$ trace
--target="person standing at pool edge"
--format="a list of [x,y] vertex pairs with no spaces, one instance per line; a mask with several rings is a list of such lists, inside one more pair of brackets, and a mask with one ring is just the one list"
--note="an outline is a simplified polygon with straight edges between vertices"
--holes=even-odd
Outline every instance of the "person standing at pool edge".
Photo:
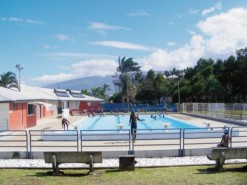
[[134,110],[132,108],[129,122],[129,125],[131,125],[131,129],[132,141],[135,142],[136,138],[137,123],[137,120],[142,121],[144,121],[144,119],[139,119],[138,115],[136,115]]
[[65,131],[66,128],[66,126],[68,131],[68,125],[69,127],[70,123],[66,118],[62,118],[62,126]]

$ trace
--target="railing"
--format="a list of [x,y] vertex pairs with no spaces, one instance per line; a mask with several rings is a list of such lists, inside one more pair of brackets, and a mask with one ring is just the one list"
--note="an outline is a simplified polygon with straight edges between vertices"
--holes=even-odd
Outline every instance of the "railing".
[[85,151],[89,150],[91,151],[96,150],[94,151],[103,150],[116,150],[116,149],[120,150],[131,151],[133,146],[131,144],[130,130],[126,129],[122,129],[123,130],[80,130],[80,131],[81,151]]
[[[215,127],[209,127],[211,128],[175,129],[170,128],[162,129],[138,129],[137,132],[136,143],[132,142],[130,130],[126,129],[120,130],[99,130],[95,131],[81,130],[80,131],[76,130],[31,130],[27,131],[23,130],[0,130],[0,151],[7,152],[5,151],[14,152],[26,152],[28,158],[32,158],[34,152],[55,151],[103,151],[107,152],[116,151],[124,151],[131,153],[141,152],[151,150],[156,151],[160,150],[164,151],[173,150],[178,151],[177,156],[194,155],[185,152],[190,152],[194,149],[209,149],[212,147],[216,147],[220,141],[223,134],[223,128]],[[247,145],[247,127],[229,127],[229,133],[231,138],[230,147],[239,147]]]
[[180,104],[180,106],[179,110],[184,113],[201,115],[205,116],[210,117],[225,119],[238,120],[243,121],[247,121],[247,104],[233,103],[234,104],[216,103],[182,103],[184,104]]
[[[247,146],[246,141],[247,143],[247,126],[245,127],[231,127],[230,131],[230,135],[231,135],[235,136],[231,138],[230,147],[239,146]],[[239,133],[239,135],[238,135],[234,133]]]
[[149,150],[148,146],[155,150],[178,150],[179,152],[179,156],[181,155],[180,153],[182,150],[182,144],[181,146],[182,140],[182,129],[170,128],[168,129],[153,129],[149,130],[145,129],[139,129],[137,130],[137,134],[136,143],[134,144],[135,150]]
[[65,150],[74,151],[79,151],[79,143],[78,141],[79,139],[77,130],[65,130],[67,131],[61,130],[30,130],[29,133],[29,151],[30,153],[34,152],[43,151],[67,151]]
[[[25,130],[0,130],[0,151],[7,152],[16,152],[14,151],[26,152],[27,155],[28,153],[28,138],[27,131]],[[14,155],[13,157],[15,157]]]

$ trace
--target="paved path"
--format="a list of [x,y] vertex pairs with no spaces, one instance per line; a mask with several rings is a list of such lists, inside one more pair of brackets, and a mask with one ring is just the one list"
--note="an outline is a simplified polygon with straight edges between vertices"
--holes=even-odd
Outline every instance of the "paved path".
[[[208,160],[206,156],[194,156],[192,157],[175,157],[153,158],[137,158],[136,160],[137,162],[136,167],[155,167],[174,166],[180,166],[201,165],[212,165],[216,163],[213,161]],[[51,164],[46,164],[43,159],[10,159],[6,160],[0,160],[0,168],[39,168],[37,169],[44,168],[52,168]],[[95,168],[115,168],[119,167],[119,160],[117,159],[103,159],[103,163],[99,164],[94,164]],[[60,167],[63,168],[84,168],[84,167],[88,168],[88,165],[84,164],[78,164],[75,163],[71,164],[61,164]],[[247,160],[243,159],[244,160],[237,159],[239,160],[227,160],[226,163],[247,163]]]

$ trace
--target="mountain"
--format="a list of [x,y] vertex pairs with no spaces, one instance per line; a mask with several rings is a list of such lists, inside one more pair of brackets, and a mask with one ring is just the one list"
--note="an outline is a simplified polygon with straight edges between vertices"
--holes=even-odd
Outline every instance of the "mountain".
[[91,88],[96,87],[101,87],[105,84],[109,85],[110,90],[107,91],[107,94],[112,94],[116,92],[113,82],[112,83],[113,77],[111,76],[104,76],[106,77],[98,76],[89,76],[91,77],[87,77],[70,80],[61,82],[55,84],[51,84],[44,87],[49,88],[53,88],[68,89],[81,91],[82,89],[86,89],[90,92],[91,92]]

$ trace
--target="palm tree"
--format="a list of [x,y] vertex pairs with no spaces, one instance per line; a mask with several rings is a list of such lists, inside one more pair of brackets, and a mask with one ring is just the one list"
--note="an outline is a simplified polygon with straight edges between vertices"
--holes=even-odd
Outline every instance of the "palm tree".
[[124,59],[126,58],[124,56],[121,60],[120,56],[118,59],[119,65],[117,69],[117,71],[119,74],[119,79],[121,83],[122,91],[122,102],[126,98],[127,103],[129,103],[129,99],[134,99],[136,94],[135,79],[135,74],[140,71],[140,67],[141,68],[138,63],[134,62],[133,59],[133,58]]
[[1,74],[0,77],[0,86],[8,88],[13,88],[11,87],[18,88],[18,82],[16,78],[16,76],[13,72],[9,71],[9,72]]
[[87,89],[83,89],[82,88],[81,93],[86,95],[90,95],[90,91],[89,93]]
[[96,97],[101,97],[103,94],[104,93],[102,88],[100,87],[94,87],[92,88],[91,89],[92,95]]
[[134,58],[129,58],[125,60],[125,58],[124,56],[121,60],[120,58],[120,56],[118,59],[119,65],[117,69],[117,71],[121,73],[121,74],[125,73],[132,72],[140,71],[140,67],[141,68],[138,63],[134,62],[133,59]]

